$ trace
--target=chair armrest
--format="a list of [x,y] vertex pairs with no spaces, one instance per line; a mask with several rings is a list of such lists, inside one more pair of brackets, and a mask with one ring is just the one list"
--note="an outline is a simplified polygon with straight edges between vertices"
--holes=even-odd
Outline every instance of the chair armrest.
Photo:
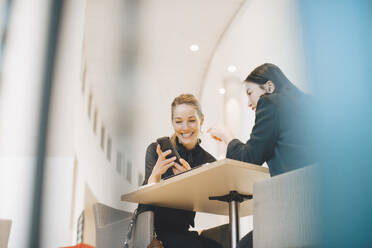
[[95,223],[98,227],[107,225],[108,224],[124,219],[132,217],[132,213],[125,211],[113,208],[103,204],[99,203],[95,203],[94,205],[93,203],[93,210],[95,218]]
[[139,214],[138,215],[136,221],[135,228],[133,236],[134,247],[146,247],[150,244],[154,237],[154,212],[152,211],[146,211]]
[[124,243],[127,236],[128,229],[131,219],[130,217],[125,219],[121,220],[102,226],[96,226],[96,247],[98,248],[117,247],[121,247]]

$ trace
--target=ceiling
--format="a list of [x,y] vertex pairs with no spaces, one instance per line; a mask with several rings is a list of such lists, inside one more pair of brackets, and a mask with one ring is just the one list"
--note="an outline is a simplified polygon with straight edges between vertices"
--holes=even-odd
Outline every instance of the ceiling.
[[[83,48],[86,79],[91,86],[97,106],[116,106],[112,108],[105,108],[104,117],[120,134],[128,118],[136,118],[136,128],[146,135],[169,132],[170,124],[170,104],[174,97],[182,93],[192,93],[199,97],[209,67],[215,53],[222,39],[239,11],[244,4],[245,0],[159,0],[131,1],[111,0],[107,1],[95,0],[88,0],[86,9],[84,43]],[[163,119],[166,124],[149,130],[147,122]],[[199,51],[191,51],[190,46],[194,44],[198,45]]]

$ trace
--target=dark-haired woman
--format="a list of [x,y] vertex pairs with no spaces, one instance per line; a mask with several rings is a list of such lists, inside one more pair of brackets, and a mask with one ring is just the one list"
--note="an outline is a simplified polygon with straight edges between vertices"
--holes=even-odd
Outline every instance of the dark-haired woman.
[[[249,105],[255,113],[255,123],[248,141],[244,143],[234,137],[229,129],[223,126],[214,126],[208,130],[212,137],[219,141],[223,141],[228,145],[226,157],[229,158],[259,165],[261,165],[265,162],[268,164],[270,175],[273,176],[280,174],[309,165],[315,162],[311,148],[307,122],[308,96],[293,85],[276,65],[266,63],[253,70],[244,82],[245,89],[249,100]],[[250,233],[239,242],[239,247],[252,247],[252,233]]]

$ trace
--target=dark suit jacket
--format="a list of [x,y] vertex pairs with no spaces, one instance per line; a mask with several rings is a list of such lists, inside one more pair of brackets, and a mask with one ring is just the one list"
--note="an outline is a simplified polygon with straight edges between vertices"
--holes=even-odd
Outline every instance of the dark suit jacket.
[[289,171],[306,166],[315,162],[311,147],[310,135],[308,121],[308,97],[296,88],[289,86],[281,88],[281,91],[268,95],[261,96],[257,105],[255,123],[250,138],[245,144],[237,139],[232,140],[228,145],[226,157],[259,165],[267,162],[270,171],[270,175],[274,176]]

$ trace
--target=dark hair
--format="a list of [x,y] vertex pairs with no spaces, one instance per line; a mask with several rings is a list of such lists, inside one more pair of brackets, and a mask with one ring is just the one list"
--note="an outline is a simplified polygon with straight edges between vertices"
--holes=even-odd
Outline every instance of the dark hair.
[[268,63],[266,63],[260,66],[259,66],[252,71],[245,80],[245,82],[252,82],[261,85],[265,84],[269,80],[273,82],[275,86],[276,91],[281,89],[284,86],[293,86],[293,85],[283,73],[278,66]]

